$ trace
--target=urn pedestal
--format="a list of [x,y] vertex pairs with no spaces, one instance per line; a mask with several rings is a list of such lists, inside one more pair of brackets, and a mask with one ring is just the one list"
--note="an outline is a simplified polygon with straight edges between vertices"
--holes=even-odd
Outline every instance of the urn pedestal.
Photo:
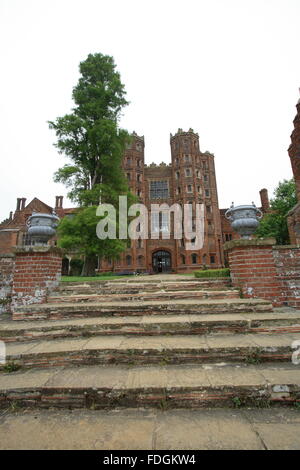
[[59,218],[55,213],[51,214],[33,212],[31,216],[28,219],[27,224],[28,230],[28,234],[33,242],[34,245],[47,245],[48,241],[55,235],[57,226],[58,226]]
[[226,219],[230,220],[232,228],[236,232],[244,239],[250,239],[251,235],[255,232],[259,224],[259,221],[263,216],[262,212],[254,204],[250,205],[242,205],[234,207],[233,203],[232,205],[225,214]]

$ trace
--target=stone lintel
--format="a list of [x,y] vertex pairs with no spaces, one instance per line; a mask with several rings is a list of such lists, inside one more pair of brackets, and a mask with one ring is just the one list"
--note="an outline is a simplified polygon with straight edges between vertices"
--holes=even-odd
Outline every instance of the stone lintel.
[[272,246],[276,245],[276,239],[274,238],[256,238],[252,239],[240,239],[234,240],[227,242],[223,245],[224,250],[227,251],[232,249],[236,247],[265,246]]

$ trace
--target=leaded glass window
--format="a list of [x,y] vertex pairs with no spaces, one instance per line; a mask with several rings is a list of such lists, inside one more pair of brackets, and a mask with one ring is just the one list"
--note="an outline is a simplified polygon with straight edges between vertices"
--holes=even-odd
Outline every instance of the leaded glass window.
[[151,181],[150,184],[150,199],[164,199],[169,197],[169,193],[168,182],[166,181]]

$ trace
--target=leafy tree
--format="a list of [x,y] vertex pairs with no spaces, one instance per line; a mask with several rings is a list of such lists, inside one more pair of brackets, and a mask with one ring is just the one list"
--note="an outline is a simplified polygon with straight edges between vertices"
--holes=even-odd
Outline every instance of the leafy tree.
[[117,260],[120,254],[127,246],[127,240],[113,240],[109,239],[101,240],[96,236],[96,226],[100,219],[96,214],[96,206],[90,206],[90,207],[79,209],[77,213],[73,215],[64,217],[61,221],[58,228],[59,241],[59,245],[63,248],[69,251],[74,251],[85,256],[85,261],[81,275],[85,276],[94,275],[97,267],[97,255],[100,258],[110,258],[113,260]]
[[289,244],[289,238],[287,222],[287,213],[296,205],[297,201],[295,183],[293,179],[290,180],[285,180],[279,183],[278,187],[274,190],[274,198],[270,200],[270,212],[267,213],[261,221],[256,233],[257,237],[272,237],[276,238],[277,243],[281,245]]
[[112,57],[98,53],[88,55],[87,59],[80,63],[80,77],[78,83],[74,88],[72,95],[75,105],[71,113],[49,122],[49,127],[55,131],[57,139],[56,146],[59,152],[68,157],[70,161],[61,168],[57,170],[54,176],[54,181],[64,183],[69,189],[68,197],[79,205],[79,210],[72,219],[61,221],[59,229],[60,240],[59,245],[67,249],[78,249],[85,257],[85,264],[83,274],[90,274],[94,273],[95,258],[97,254],[101,256],[111,256],[113,249],[118,254],[123,244],[117,240],[100,241],[96,235],[96,226],[98,221],[96,215],[96,206],[100,203],[110,203],[116,206],[119,195],[129,193],[128,187],[121,166],[122,157],[126,144],[131,141],[127,131],[118,128],[118,122],[122,110],[128,103],[125,98],[126,93]]

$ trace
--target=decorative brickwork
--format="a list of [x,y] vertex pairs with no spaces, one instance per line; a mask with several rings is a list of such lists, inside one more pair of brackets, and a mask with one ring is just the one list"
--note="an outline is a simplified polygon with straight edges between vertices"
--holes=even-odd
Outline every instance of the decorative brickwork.
[[300,248],[295,246],[275,246],[275,239],[255,239],[251,240],[238,240],[226,243],[224,247],[228,254],[229,264],[233,286],[240,288],[243,296],[247,298],[262,298],[270,300],[276,306],[287,305],[293,307],[300,307]]
[[[15,268],[13,282],[12,299],[13,297],[12,310],[15,306],[22,305],[27,305],[45,302],[49,291],[53,289],[59,285],[61,275],[62,253],[60,249],[49,246],[41,247],[17,247],[15,251]],[[20,319],[16,313],[13,313],[13,319]]]
[[11,298],[13,279],[13,275],[15,260],[15,254],[4,254],[0,256],[0,313],[6,313],[10,312],[11,302]]

